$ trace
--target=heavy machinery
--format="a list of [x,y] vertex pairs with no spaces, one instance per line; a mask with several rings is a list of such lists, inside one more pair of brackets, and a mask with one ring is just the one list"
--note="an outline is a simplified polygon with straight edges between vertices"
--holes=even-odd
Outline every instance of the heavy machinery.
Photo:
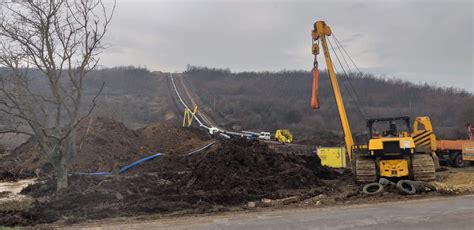
[[443,162],[447,165],[460,168],[468,166],[474,164],[474,141],[470,140],[437,140],[436,143],[437,148],[436,149],[436,154],[442,162]]
[[[286,129],[280,129],[275,131],[274,139],[279,142],[284,143],[292,143],[293,139],[293,137],[290,131]],[[269,132],[258,132],[260,133],[249,131],[242,131],[242,132],[247,138],[254,139],[269,140],[273,139],[271,137],[271,133]]]
[[258,132],[246,131],[242,131],[242,134],[248,139],[256,139],[267,140],[271,140],[271,133],[269,132]]
[[[314,25],[312,32],[312,52],[315,58],[313,65],[313,84],[311,100],[311,106],[314,110],[319,108],[318,93],[318,80],[319,74],[317,58],[321,45],[324,55],[327,68],[344,134],[345,143],[349,158],[353,166],[354,174],[358,182],[374,182],[382,177],[390,179],[405,179],[428,181],[435,179],[435,164],[430,151],[417,151],[414,138],[410,133],[410,123],[408,117],[399,117],[372,119],[367,120],[367,125],[369,129],[368,135],[359,135],[355,144],[349,124],[346,113],[343,100],[329,51],[327,37],[331,36],[332,32],[329,26],[323,21],[317,21]],[[388,123],[388,128],[381,136],[373,131],[373,126],[377,123]],[[406,125],[405,130],[400,132],[397,128],[397,122]]]
[[429,117],[417,117],[413,125],[413,136],[416,146],[427,149],[435,154],[440,160],[448,165],[455,167],[464,167],[471,163],[474,163],[474,140],[437,140],[436,136],[434,132],[432,124]]
[[275,134],[275,138],[278,142],[285,143],[292,143],[293,141],[293,136],[291,132],[287,129],[278,129],[280,130],[276,130]]
[[271,136],[270,132],[260,132],[260,135],[258,137],[259,139],[266,140],[271,140]]

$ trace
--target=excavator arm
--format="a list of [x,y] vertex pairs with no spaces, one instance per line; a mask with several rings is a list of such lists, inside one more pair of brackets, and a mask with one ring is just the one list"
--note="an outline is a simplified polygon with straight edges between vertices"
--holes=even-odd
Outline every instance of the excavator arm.
[[318,67],[317,56],[319,53],[320,44],[321,45],[324,55],[326,63],[338,110],[342,127],[343,129],[346,148],[350,159],[352,160],[352,147],[354,143],[350,127],[345,109],[343,100],[330,55],[327,43],[326,37],[331,35],[331,31],[330,27],[326,25],[325,21],[318,21],[314,24],[314,28],[312,31],[312,52],[314,56],[313,77],[313,84],[311,102],[311,107],[314,109],[319,109],[318,90],[318,82],[319,72]]

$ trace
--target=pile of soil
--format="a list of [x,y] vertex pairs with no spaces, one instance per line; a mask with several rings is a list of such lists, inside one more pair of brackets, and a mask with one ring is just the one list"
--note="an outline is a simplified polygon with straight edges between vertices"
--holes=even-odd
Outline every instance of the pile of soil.
[[149,148],[156,151],[156,150],[163,151],[167,154],[182,154],[203,146],[204,144],[209,142],[209,135],[205,131],[193,127],[185,128],[177,128],[175,124],[169,123],[160,123],[148,125],[141,129],[137,130],[140,134],[141,142]]
[[[192,127],[184,129],[168,123],[162,123],[152,124],[141,129],[135,130],[129,129],[122,123],[108,118],[98,117],[99,118],[85,119],[79,126],[77,132],[77,154],[69,166],[69,172],[92,172],[105,171],[109,172],[131,163],[144,157],[149,156],[157,152],[169,154],[176,154],[189,152],[204,145],[210,141],[209,136],[204,132]],[[38,145],[34,139],[31,139],[17,148],[8,156],[4,157],[0,163],[0,180],[19,179],[33,177],[39,168],[43,175],[51,173],[51,166],[47,163],[47,159],[45,155],[40,153]]]
[[37,168],[41,168],[45,166],[48,160],[39,153],[39,147],[34,139],[30,138],[30,139],[18,147],[10,154],[2,158],[0,162],[0,180],[5,181],[13,181],[22,179],[31,178],[35,176],[35,171]]
[[4,217],[0,219],[0,223],[9,223],[8,220],[22,217],[20,223],[34,224],[52,222],[62,219],[71,222],[89,219],[137,215],[148,213],[162,213],[185,212],[192,213],[220,211],[230,206],[240,205],[263,198],[279,198],[297,194],[301,195],[302,189],[313,192],[308,197],[322,192],[329,193],[336,191],[335,187],[327,184],[323,179],[335,179],[340,175],[331,169],[322,166],[317,155],[305,156],[278,154],[269,149],[266,144],[255,141],[248,141],[244,139],[237,140],[220,140],[215,150],[189,155],[167,155],[145,163],[142,168],[157,169],[139,174],[123,174],[104,177],[92,176],[71,176],[70,181],[70,187],[54,194],[55,188],[54,181],[50,180],[30,186],[22,192],[35,197],[41,197],[30,210],[20,213],[3,213]]
[[208,194],[214,202],[232,204],[237,204],[243,201],[259,199],[263,197],[274,197],[275,191],[289,189],[299,189],[326,185],[320,179],[335,179],[338,174],[333,170],[327,167],[323,167],[319,158],[315,155],[310,155],[300,156],[293,154],[287,154],[277,153],[268,148],[267,144],[262,143],[258,141],[249,141],[245,139],[238,139],[230,142],[223,142],[221,148],[216,151],[196,157],[195,164],[188,180],[186,186],[195,189],[201,189],[209,192]]
[[106,118],[98,118],[84,121],[79,127],[77,137],[78,152],[70,165],[70,171],[94,172],[101,171],[111,171],[122,165],[124,165],[146,155],[150,152],[149,148],[141,142],[141,137],[139,132],[134,130],[129,129],[122,123]]

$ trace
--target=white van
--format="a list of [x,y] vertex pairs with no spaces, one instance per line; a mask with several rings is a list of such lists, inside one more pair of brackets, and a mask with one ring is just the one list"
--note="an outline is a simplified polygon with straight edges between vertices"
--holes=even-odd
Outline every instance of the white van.
[[270,132],[260,132],[260,134],[258,138],[261,139],[266,140],[270,140],[271,138],[271,136]]

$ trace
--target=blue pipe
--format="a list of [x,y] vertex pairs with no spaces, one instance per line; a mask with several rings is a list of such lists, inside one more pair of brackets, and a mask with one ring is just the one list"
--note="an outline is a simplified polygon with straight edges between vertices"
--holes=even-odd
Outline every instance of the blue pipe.
[[77,173],[72,173],[75,175],[111,175],[111,173],[109,172],[100,172],[88,173],[81,172]]
[[[123,173],[136,166],[144,162],[165,154],[160,153],[156,153],[156,154],[143,158],[128,165],[123,167],[119,170],[119,173]],[[77,172],[79,173],[74,173],[72,174],[79,175],[110,175],[113,173],[109,172],[95,172],[91,173]]]
[[151,156],[146,157],[130,164],[121,168],[119,172],[119,173],[123,173],[136,166],[142,163],[143,162],[153,159],[164,154],[161,153],[157,153]]

